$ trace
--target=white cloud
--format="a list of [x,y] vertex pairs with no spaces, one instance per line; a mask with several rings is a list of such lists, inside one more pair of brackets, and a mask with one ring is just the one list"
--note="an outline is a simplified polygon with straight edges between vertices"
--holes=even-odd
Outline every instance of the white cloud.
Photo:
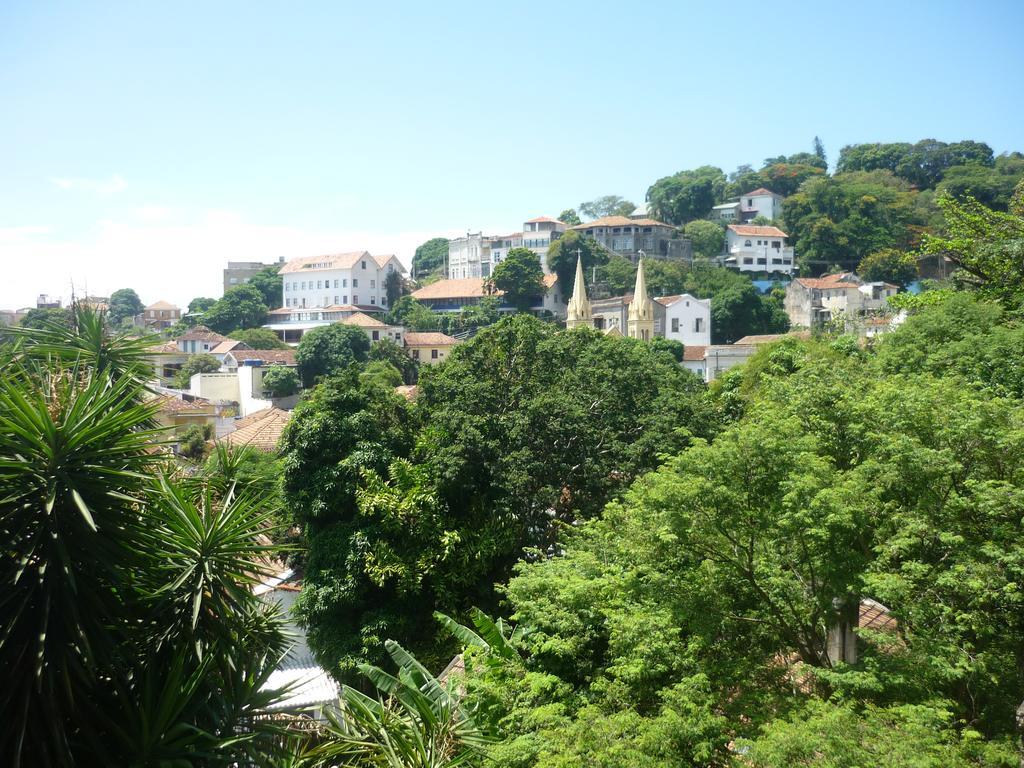
[[[133,287],[146,304],[164,299],[184,306],[195,296],[219,297],[222,292],[222,271],[228,261],[276,261],[282,255],[287,260],[295,257],[364,249],[377,254],[394,253],[408,266],[417,245],[444,232],[380,232],[361,230],[309,230],[269,224],[257,224],[232,211],[209,211],[188,223],[176,223],[162,208],[155,218],[140,217],[138,210],[126,220],[101,220],[90,234],[71,241],[48,236],[45,227],[0,228],[0,262],[6,269],[5,279],[0,282],[0,309],[30,305],[39,292],[68,297],[73,282],[76,292],[104,296],[119,288]],[[454,237],[458,230],[446,233]]]
[[115,173],[108,179],[94,179],[75,177],[56,177],[50,179],[51,183],[63,190],[81,189],[92,192],[102,197],[109,197],[127,188],[128,184],[120,175]]

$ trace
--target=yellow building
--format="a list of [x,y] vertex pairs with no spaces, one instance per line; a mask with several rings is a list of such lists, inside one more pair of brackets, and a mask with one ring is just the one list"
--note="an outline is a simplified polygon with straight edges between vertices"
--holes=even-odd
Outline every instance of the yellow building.
[[633,299],[629,306],[627,324],[627,335],[632,338],[648,341],[653,340],[655,333],[654,308],[653,302],[647,291],[645,275],[644,260],[642,257],[638,264]]
[[460,342],[455,338],[439,332],[405,332],[404,337],[405,348],[408,354],[416,361],[421,364],[434,365],[445,359],[452,349]]
[[573,293],[567,308],[566,329],[571,329],[579,327],[593,327],[593,320],[591,306],[587,296],[582,265],[582,257],[578,256]]

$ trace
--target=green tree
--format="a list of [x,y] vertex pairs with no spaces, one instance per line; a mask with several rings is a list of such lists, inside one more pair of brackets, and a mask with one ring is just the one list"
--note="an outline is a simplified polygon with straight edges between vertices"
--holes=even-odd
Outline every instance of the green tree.
[[352,364],[365,362],[370,348],[370,342],[365,332],[357,327],[335,323],[330,325],[314,328],[303,335],[298,346],[296,357],[299,375],[306,387],[312,387],[320,378],[336,374]]
[[290,347],[281,340],[274,331],[266,328],[248,328],[250,329],[232,331],[227,337],[242,342],[252,349],[262,350],[267,349],[289,349]]
[[175,377],[175,386],[180,389],[189,389],[192,375],[204,373],[214,373],[220,370],[222,364],[217,358],[209,354],[202,353],[190,355],[182,365]]
[[279,273],[281,266],[274,265],[265,267],[249,278],[246,284],[259,291],[263,304],[269,309],[283,306],[283,279]]
[[865,256],[858,265],[857,274],[863,279],[869,281],[885,281],[903,287],[917,279],[919,272],[916,259],[913,253],[904,252],[894,249],[883,249]]
[[687,223],[683,230],[685,235],[691,240],[694,255],[703,258],[712,258],[722,253],[725,241],[724,227],[713,222],[701,220],[696,220]]
[[662,221],[677,225],[683,225],[695,219],[703,218],[709,214],[713,206],[722,199],[726,184],[725,174],[718,167],[704,166],[694,170],[682,171],[656,181],[647,191],[647,200],[655,216]]
[[127,320],[131,320],[143,312],[144,306],[134,289],[126,288],[114,291],[110,297],[108,313],[108,321],[112,327],[119,327]]
[[368,355],[368,361],[381,361],[386,362],[395,367],[401,373],[402,383],[409,384],[415,384],[418,377],[418,364],[400,345],[389,339],[381,339],[371,345]]
[[495,287],[503,292],[505,301],[519,311],[528,311],[544,294],[543,271],[538,256],[527,248],[513,248],[495,268],[491,279]]
[[610,257],[609,252],[593,239],[571,229],[550,245],[546,255],[548,268],[558,276],[559,284],[564,287],[573,285],[577,259],[582,258],[584,270],[589,274],[594,267],[598,267],[606,263]]
[[993,166],[994,160],[992,149],[986,144],[969,140],[953,143],[940,142],[933,139],[924,139],[914,144],[904,143],[848,145],[841,150],[837,167],[837,173],[886,170],[920,189],[934,189],[943,179],[946,172],[954,166],[970,165]]
[[590,219],[596,219],[607,216],[629,216],[636,208],[635,204],[617,195],[606,195],[580,204],[577,209],[579,214]]
[[559,214],[558,219],[560,221],[571,227],[581,224],[583,222],[577,212],[573,207],[568,209],[564,210]]
[[6,672],[0,705],[6,727],[0,735],[0,752],[6,765],[245,764],[277,759],[278,750],[265,717],[279,695],[261,690],[285,644],[275,608],[263,604],[250,589],[263,572],[260,558],[270,551],[260,543],[268,520],[242,488],[230,499],[166,479],[169,468],[157,442],[164,435],[153,430],[154,404],[145,402],[146,342],[110,335],[100,316],[80,309],[73,327],[56,325],[19,332],[19,349],[0,370],[0,518],[6,539],[2,571],[10,610],[4,612],[0,637],[0,665]]
[[417,247],[412,262],[412,270],[414,278],[421,281],[432,275],[442,275],[447,260],[449,242],[447,238],[439,237],[431,239]]
[[196,461],[201,461],[207,453],[207,442],[213,438],[213,427],[208,424],[193,424],[188,427],[178,439],[180,455]]
[[956,278],[960,283],[977,291],[981,296],[998,301],[1011,310],[1020,310],[1024,305],[1024,222],[1024,180],[1018,184],[1008,213],[996,212],[970,198],[962,203],[949,196],[940,196],[938,203],[945,220],[944,234],[935,236],[926,236],[921,251],[925,254],[936,255],[950,260],[957,268]]
[[262,382],[264,390],[273,398],[287,397],[296,394],[300,388],[300,379],[294,368],[276,365],[268,367],[264,373]]
[[209,297],[196,297],[189,302],[188,309],[188,314],[196,315],[200,315],[208,310],[217,302],[217,300]]
[[409,295],[400,297],[394,304],[390,304],[390,309],[387,320],[389,324],[407,326],[410,330],[425,331],[438,329],[438,316],[427,307]]
[[243,284],[229,290],[202,315],[202,323],[218,333],[227,334],[233,331],[259,327],[265,322],[268,308],[264,301],[262,293],[252,284]]
[[802,185],[799,192],[787,198],[784,204],[783,213],[788,234],[799,255],[801,267],[805,272],[820,272],[826,265],[835,264],[850,271],[868,254],[887,248],[910,249],[916,237],[917,211],[914,204],[916,193],[906,184],[885,171],[851,172],[808,180]]
[[70,327],[73,321],[73,316],[71,310],[64,308],[31,308],[19,322],[20,327],[30,329],[42,329],[50,326],[56,323],[65,325]]
[[[599,267],[597,273],[599,281],[605,283],[611,294],[615,296],[621,296],[631,291],[635,285],[636,265],[629,259],[617,254],[612,254],[608,258],[606,263]],[[651,262],[645,262],[649,269]]]
[[385,289],[387,305],[390,307],[402,297],[405,291],[404,282],[400,273],[397,270],[389,272],[385,280]]
[[813,153],[827,170],[827,159],[824,144],[818,136],[815,136],[813,143]]

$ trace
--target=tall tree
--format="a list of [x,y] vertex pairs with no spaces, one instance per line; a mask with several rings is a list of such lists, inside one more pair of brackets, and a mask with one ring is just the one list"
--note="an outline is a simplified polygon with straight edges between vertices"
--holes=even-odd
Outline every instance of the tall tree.
[[311,387],[321,378],[337,374],[354,363],[366,361],[370,346],[370,342],[365,332],[361,328],[336,323],[312,329],[304,334],[299,343],[296,356],[299,373],[306,387]]
[[684,233],[691,241],[694,254],[703,258],[712,258],[722,253],[725,242],[725,234],[722,226],[713,222],[702,220],[697,220],[688,223],[684,228]]
[[636,208],[635,204],[617,195],[606,195],[580,204],[577,209],[579,214],[590,219],[595,219],[607,216],[629,216]]
[[279,273],[281,266],[273,265],[261,269],[248,280],[247,284],[258,290],[264,304],[271,309],[283,306],[283,279]]
[[558,219],[569,226],[575,226],[583,223],[575,209],[570,208],[565,210],[564,210],[559,214]]
[[548,268],[558,275],[559,283],[565,289],[572,285],[578,258],[582,258],[583,268],[589,273],[593,268],[606,264],[611,254],[595,240],[587,237],[581,232],[569,230],[551,244],[546,255]]
[[262,293],[253,285],[245,284],[230,289],[202,315],[202,323],[220,334],[227,334],[233,331],[258,327],[265,322],[268,308],[264,302]]
[[520,311],[526,311],[543,297],[545,290],[543,280],[544,273],[537,255],[527,248],[513,248],[495,268],[491,279],[495,287],[504,292],[504,300]]
[[896,249],[882,249],[864,257],[857,266],[857,272],[859,276],[868,281],[884,281],[892,283],[904,288],[918,277],[919,272],[916,258],[913,253],[903,252]]
[[681,171],[673,175],[658,180],[648,189],[647,198],[653,213],[658,219],[672,224],[683,225],[695,219],[703,218],[709,214],[713,206],[721,200],[725,192],[726,182],[725,174],[718,167],[704,166],[693,170]]
[[134,289],[126,288],[114,291],[110,297],[108,313],[108,321],[115,328],[120,326],[127,320],[129,321],[143,312],[144,306]]
[[819,137],[815,135],[813,143],[813,150],[814,154],[825,166],[827,169],[827,158],[825,149],[823,143]]

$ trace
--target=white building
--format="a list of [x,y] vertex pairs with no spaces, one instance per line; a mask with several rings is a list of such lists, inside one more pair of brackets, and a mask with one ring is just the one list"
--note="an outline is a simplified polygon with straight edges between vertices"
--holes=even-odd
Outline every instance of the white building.
[[660,336],[683,343],[685,347],[710,345],[711,341],[710,327],[711,323],[711,299],[701,300],[687,294],[672,296],[658,297],[654,299],[665,308],[664,317],[656,322],[655,333]]
[[547,248],[567,230],[566,223],[544,216],[525,221],[521,232],[498,236],[484,236],[481,232],[469,233],[464,237],[449,240],[448,279],[489,278],[495,268],[513,248],[526,248],[537,254],[545,274],[551,273],[546,260]]
[[795,261],[794,249],[787,245],[788,234],[773,226],[763,226],[732,224],[726,228],[726,254],[724,260],[725,265],[748,273],[775,273],[790,274],[794,271]]
[[387,308],[386,283],[388,275],[395,272],[404,273],[405,269],[394,255],[374,256],[365,251],[359,251],[330,255],[292,259],[279,270],[283,280],[283,309],[287,310],[331,307],[351,305],[363,311],[379,311]]
[[758,217],[762,217],[772,220],[781,219],[784,197],[765,188],[758,188],[741,196],[739,200],[740,210],[740,216],[743,221],[749,221]]

